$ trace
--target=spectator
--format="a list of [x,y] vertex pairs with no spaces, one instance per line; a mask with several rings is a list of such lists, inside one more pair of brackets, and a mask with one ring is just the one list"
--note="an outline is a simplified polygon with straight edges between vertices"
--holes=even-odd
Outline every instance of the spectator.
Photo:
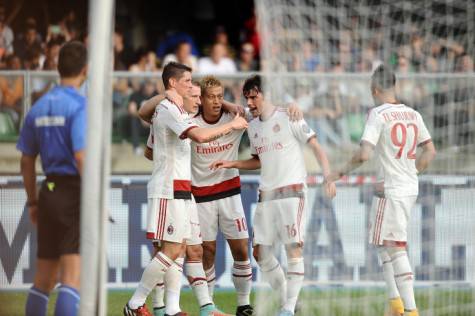
[[464,54],[460,59],[458,68],[459,72],[467,72],[469,73],[474,72],[474,62],[471,56],[467,54]]
[[236,62],[236,66],[238,71],[247,72],[253,71],[257,71],[258,69],[258,64],[254,57],[255,52],[254,48],[252,44],[248,42],[241,44],[241,48],[239,58]]
[[326,92],[322,95],[317,95],[314,99],[314,107],[309,110],[306,114],[309,116],[308,122],[311,128],[316,128],[315,130],[319,136],[319,142],[323,144],[332,144],[336,146],[347,145],[349,144],[349,135],[343,111],[343,104],[347,105],[349,103],[349,99],[344,95],[340,93],[340,89],[341,83],[335,81],[331,81]]
[[303,43],[302,48],[303,61],[303,65],[301,65],[303,71],[309,72],[320,71],[324,70],[323,66],[324,60],[323,56],[316,51],[317,46],[309,40],[308,40]]
[[0,11],[0,60],[1,60],[3,56],[11,54],[15,51],[13,49],[14,35],[12,29],[7,25],[5,21],[5,17],[2,13],[2,11]]
[[138,155],[143,155],[143,149],[140,145],[140,139],[146,138],[149,132],[149,128],[148,124],[141,120],[138,115],[138,111],[144,102],[149,99],[157,93],[155,89],[156,84],[152,81],[148,80],[143,83],[140,90],[133,93],[130,97],[128,108],[128,113],[130,117],[130,123],[131,139],[135,154]]
[[[154,52],[146,50],[142,48],[136,51],[136,59],[135,63],[130,66],[129,69],[132,72],[150,72],[157,71],[159,70],[156,64],[156,57]],[[149,54],[152,53],[154,58],[150,58]]]
[[[229,44],[229,40],[228,35],[225,28],[222,26],[217,26],[215,32],[213,43],[219,43],[225,46],[226,50],[226,55],[224,56],[232,59],[235,59],[237,54],[236,53],[233,47]],[[209,55],[213,45],[211,45],[211,49],[208,45],[203,51],[205,55]]]
[[133,60],[133,53],[129,46],[127,46],[124,42],[123,34],[120,30],[116,29],[113,36],[114,58],[114,70],[127,70],[131,64]]
[[191,54],[195,56],[199,56],[199,50],[193,39],[189,34],[182,32],[170,32],[164,40],[160,42],[157,48],[156,55],[157,53],[158,58],[162,59],[170,52],[177,47],[178,43],[183,42],[188,42],[191,46]]
[[41,65],[43,70],[56,70],[58,61],[59,53],[61,47],[64,42],[64,38],[60,37],[55,38],[57,39],[52,40],[47,43],[46,48],[44,59]]
[[[23,85],[23,76],[0,76],[0,111],[4,112],[10,115],[14,123],[19,127],[21,112],[22,114],[22,100],[24,88]],[[22,67],[21,61],[18,56],[13,54],[6,57],[7,70],[20,70]]]
[[23,36],[19,37],[18,41],[17,41],[14,49],[15,53],[20,59],[20,60],[24,61],[27,55],[29,50],[35,51],[39,50],[40,52],[42,49],[42,44],[37,31],[36,27],[33,23],[29,23],[27,26]]
[[204,57],[199,60],[198,65],[198,70],[200,74],[211,74],[216,75],[231,74],[237,71],[234,61],[227,57],[226,57],[226,48],[223,44],[215,43],[212,47],[210,54],[210,57]]
[[163,61],[162,66],[163,67],[170,62],[178,62],[186,65],[194,71],[198,70],[197,62],[197,58],[191,54],[192,50],[192,47],[190,43],[186,41],[182,41],[177,44],[174,54],[170,54],[166,55]]

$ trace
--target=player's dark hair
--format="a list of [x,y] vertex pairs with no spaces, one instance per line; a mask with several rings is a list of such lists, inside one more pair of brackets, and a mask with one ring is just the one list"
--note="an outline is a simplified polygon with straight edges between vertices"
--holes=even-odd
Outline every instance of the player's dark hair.
[[62,78],[69,78],[78,76],[87,64],[87,50],[84,44],[78,41],[72,41],[63,45],[60,50],[58,60],[58,72]]
[[379,65],[374,71],[372,75],[371,82],[371,86],[378,89],[383,91],[391,89],[395,87],[396,82],[396,78],[394,72],[392,72],[389,68],[384,65]]
[[257,90],[257,91],[262,93],[263,92],[262,87],[262,80],[260,75],[253,75],[245,80],[243,87],[243,93],[244,95],[248,94],[251,90]]
[[182,77],[185,72],[192,72],[192,69],[186,65],[175,62],[169,62],[164,68],[162,74],[162,78],[165,89],[169,89],[169,80],[172,78],[178,80]]

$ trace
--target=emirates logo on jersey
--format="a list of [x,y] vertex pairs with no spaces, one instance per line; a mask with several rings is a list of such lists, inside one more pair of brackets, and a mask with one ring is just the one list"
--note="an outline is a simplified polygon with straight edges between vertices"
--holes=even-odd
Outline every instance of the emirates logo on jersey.
[[197,145],[196,148],[196,153],[199,154],[213,154],[222,152],[230,149],[233,148],[233,143],[223,144],[222,145],[218,143],[218,145],[214,146],[203,146]]
[[281,129],[279,124],[277,122],[273,127],[273,131],[274,133],[278,133],[280,130]]

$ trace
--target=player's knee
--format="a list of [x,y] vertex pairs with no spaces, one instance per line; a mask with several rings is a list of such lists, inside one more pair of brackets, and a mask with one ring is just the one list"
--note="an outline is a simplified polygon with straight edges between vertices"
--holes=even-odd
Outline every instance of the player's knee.
[[288,258],[298,258],[302,257],[302,253],[303,245],[299,243],[292,243],[286,245],[286,250]]
[[235,261],[245,261],[249,259],[247,247],[243,246],[245,247],[236,247],[233,249],[232,250],[232,254]]
[[212,267],[215,261],[216,247],[216,243],[214,242],[203,242],[202,247],[203,245],[203,266],[207,269]]
[[186,248],[186,252],[187,260],[194,261],[201,261],[203,257],[203,247],[200,245],[192,245],[194,246],[189,246]]
[[258,262],[259,262],[261,257],[260,255],[260,251],[258,246],[255,246],[253,249],[253,257],[257,263]]

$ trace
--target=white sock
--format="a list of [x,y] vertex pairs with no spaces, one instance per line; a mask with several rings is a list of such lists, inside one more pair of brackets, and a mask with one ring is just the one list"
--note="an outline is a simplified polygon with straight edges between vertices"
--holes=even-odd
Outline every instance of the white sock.
[[287,299],[287,284],[285,276],[283,271],[279,263],[276,258],[272,254],[258,262],[258,264],[261,270],[264,280],[268,282],[274,290],[278,292],[280,301],[282,306],[284,305]]
[[212,301],[209,295],[208,289],[208,285],[206,281],[206,276],[203,267],[202,262],[193,261],[191,262],[186,262],[185,264],[186,274],[189,280],[189,281],[200,307],[208,304],[212,304]]
[[388,294],[389,299],[393,299],[401,296],[395,282],[393,265],[390,256],[385,248],[379,248],[378,251],[378,255],[380,260],[382,264],[383,271],[383,275],[385,282],[387,286]]
[[179,257],[175,261],[176,264],[171,267],[165,275],[166,295],[166,307],[165,312],[169,315],[173,315],[181,311],[180,306],[180,298],[181,282],[183,270],[183,266],[184,258]]
[[237,306],[250,305],[250,295],[252,284],[252,270],[251,265],[249,260],[245,261],[234,261],[232,272],[232,279],[236,290],[237,298]]
[[212,267],[205,271],[208,286],[208,290],[210,298],[213,299],[214,293],[214,289],[216,281],[215,265],[214,267],[214,264]]
[[136,309],[144,304],[148,295],[152,291],[156,284],[163,283],[165,273],[175,262],[161,252],[159,252],[150,262],[147,266],[144,271],[140,282],[136,290],[131,298],[128,303],[131,309]]
[[304,260],[301,256],[300,258],[291,258],[288,260],[287,279],[287,300],[283,308],[294,313],[295,308],[302,285],[304,278]]
[[413,282],[414,284],[414,278],[407,254],[405,250],[403,251],[399,251],[393,254],[391,254],[392,264],[394,271],[394,277],[402,300],[404,305],[405,310],[411,311],[416,309],[416,305],[414,295]]
[[[161,308],[165,306],[164,301],[165,286],[164,283],[158,283],[155,288],[154,294],[153,294],[152,298],[153,308]],[[167,271],[168,272],[170,269]]]

